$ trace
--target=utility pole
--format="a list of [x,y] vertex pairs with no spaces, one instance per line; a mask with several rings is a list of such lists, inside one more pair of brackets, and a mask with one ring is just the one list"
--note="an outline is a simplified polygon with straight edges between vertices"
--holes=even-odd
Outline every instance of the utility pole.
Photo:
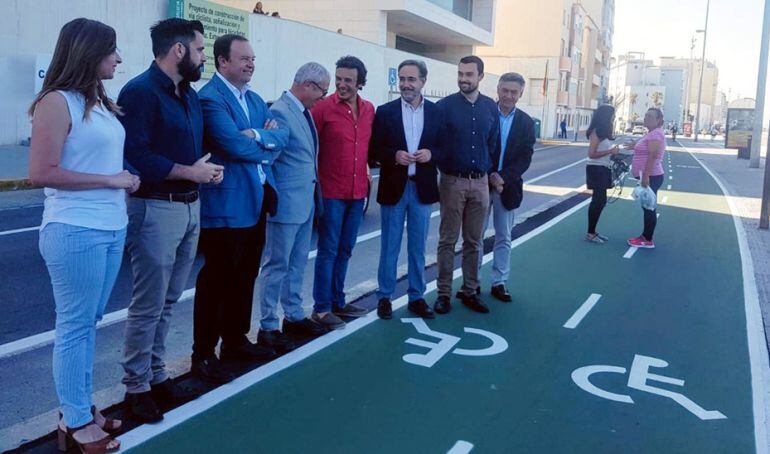
[[760,46],[760,55],[755,107],[749,168],[759,168],[760,164],[760,153],[762,138],[763,114],[765,103],[765,99],[768,59],[768,49],[770,38],[770,3],[766,0],[765,3],[762,33],[762,38]]
[[684,123],[690,121],[690,110],[691,92],[692,86],[691,82],[693,74],[692,73],[693,66],[692,63],[693,57],[693,53],[695,46],[697,40],[695,36],[691,37],[690,53],[690,57],[688,61],[687,68],[687,79],[685,95],[685,99],[684,116],[682,120],[682,128]]
[[698,142],[698,135],[701,124],[700,112],[701,108],[702,87],[705,61],[705,54],[707,38],[707,32],[710,0],[707,0],[706,16],[705,21],[705,26],[703,30],[703,45],[701,63],[700,76],[696,112],[696,126],[694,140]]
[[[759,228],[766,230],[770,227],[770,168],[767,164],[768,159],[765,157],[765,183],[762,189],[762,206],[759,215]],[[765,0],[765,12],[767,12],[767,0]],[[758,104],[754,109],[760,108]]]

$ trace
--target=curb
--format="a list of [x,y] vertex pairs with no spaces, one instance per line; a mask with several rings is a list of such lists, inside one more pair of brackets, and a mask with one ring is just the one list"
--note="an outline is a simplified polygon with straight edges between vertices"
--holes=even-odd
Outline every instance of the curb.
[[21,179],[16,179],[0,180],[0,192],[14,191],[19,190],[35,189],[39,187],[34,185],[33,185],[30,179],[26,178],[19,178]]

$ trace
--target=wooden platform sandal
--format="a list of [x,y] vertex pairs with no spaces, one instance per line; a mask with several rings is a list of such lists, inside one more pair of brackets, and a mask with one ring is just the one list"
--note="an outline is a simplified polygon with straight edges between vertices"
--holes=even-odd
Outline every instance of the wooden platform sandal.
[[112,437],[98,426],[94,421],[78,428],[68,428],[61,419],[58,425],[58,449],[62,452],[68,451],[73,445],[77,445],[80,452],[86,454],[101,454],[117,451],[120,447],[120,442]]

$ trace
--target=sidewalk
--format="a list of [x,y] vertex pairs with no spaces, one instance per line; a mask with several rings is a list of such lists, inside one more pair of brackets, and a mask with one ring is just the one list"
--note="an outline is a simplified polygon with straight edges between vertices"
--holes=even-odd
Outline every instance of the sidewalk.
[[747,243],[751,252],[758,295],[764,323],[766,341],[770,349],[770,230],[759,230],[759,222],[765,163],[765,158],[761,158],[759,169],[749,168],[749,160],[737,159],[737,151],[721,148],[723,142],[705,140],[697,143],[689,139],[677,140],[707,166],[721,179],[737,209],[745,230]]

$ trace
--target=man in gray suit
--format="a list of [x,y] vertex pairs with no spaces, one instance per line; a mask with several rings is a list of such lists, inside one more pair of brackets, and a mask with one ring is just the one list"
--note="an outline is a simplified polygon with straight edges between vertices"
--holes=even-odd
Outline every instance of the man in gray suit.
[[[326,333],[326,328],[306,318],[302,305],[303,276],[310,248],[315,202],[315,197],[320,196],[317,173],[318,136],[309,109],[327,94],[330,82],[330,74],[322,65],[310,61],[297,70],[291,89],[283,94],[271,107],[271,112],[279,123],[288,127],[290,134],[288,145],[279,153],[272,166],[279,199],[279,206],[276,214],[268,218],[266,248],[260,284],[261,296],[261,328],[258,334],[258,344],[271,347],[282,352],[290,351],[298,346],[298,340],[314,337]],[[280,300],[284,311],[283,332],[279,330],[277,307]]]

